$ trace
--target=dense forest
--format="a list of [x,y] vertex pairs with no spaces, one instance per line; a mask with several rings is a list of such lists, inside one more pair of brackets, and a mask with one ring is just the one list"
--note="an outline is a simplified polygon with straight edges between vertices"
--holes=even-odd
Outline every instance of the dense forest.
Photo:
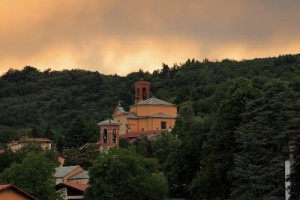
[[[227,59],[213,62],[206,59],[202,61],[188,60],[184,63],[171,66],[163,64],[162,68],[151,73],[140,70],[124,77],[116,75],[104,75],[98,72],[92,72],[78,69],[58,71],[47,70],[41,71],[28,65],[21,70],[11,69],[0,77],[0,142],[3,147],[6,142],[29,134],[49,137],[56,141],[57,146],[74,147],[82,142],[97,142],[99,133],[96,123],[110,117],[118,103],[127,109],[134,101],[133,87],[135,82],[141,79],[151,82],[151,95],[178,105],[179,115],[173,132],[162,135],[152,142],[142,138],[132,145],[137,153],[148,158],[157,158],[161,170],[165,174],[168,185],[168,196],[177,198],[196,199],[260,199],[265,196],[284,196],[284,160],[288,158],[288,145],[291,140],[298,141],[299,129],[299,112],[300,72],[300,54],[239,61]],[[69,138],[79,129],[86,134],[73,143],[64,139]],[[129,148],[125,141],[121,141],[122,147]]]

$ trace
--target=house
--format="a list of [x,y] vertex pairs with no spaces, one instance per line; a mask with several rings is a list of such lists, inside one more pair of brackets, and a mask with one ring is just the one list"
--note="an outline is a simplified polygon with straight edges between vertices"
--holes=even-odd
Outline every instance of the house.
[[85,184],[76,183],[66,182],[68,183],[62,182],[64,183],[60,183],[55,186],[56,191],[62,193],[64,200],[83,200],[84,192],[89,185]]
[[44,138],[22,138],[21,140],[17,141],[13,141],[9,143],[6,144],[7,148],[14,152],[19,150],[25,146],[26,145],[32,143],[39,143],[42,149],[45,150],[49,150],[51,149],[51,145],[52,141],[48,139]]
[[168,131],[172,130],[175,125],[175,121],[177,116],[177,106],[162,100],[154,97],[150,98],[150,83],[142,80],[135,84],[135,103],[129,107],[129,111],[125,111],[123,107],[119,104],[114,111],[112,118],[98,123],[100,127],[100,151],[107,150],[112,147],[119,146],[119,138],[124,138],[129,139],[136,138],[140,136],[147,136],[157,134],[163,131]]
[[56,167],[54,176],[56,180],[56,184],[62,183],[66,183],[70,182],[75,183],[81,183],[85,184],[88,183],[89,177],[88,172],[86,171],[78,165],[74,166],[72,166]]
[[6,184],[4,185],[0,185],[0,199],[3,200],[39,200],[26,192],[11,184]]
[[68,182],[71,183],[76,183],[87,184],[89,180],[89,178],[88,171],[85,171],[85,170],[81,172],[80,173],[73,176],[68,179]]
[[87,171],[83,169],[78,165],[76,166],[71,166],[59,167],[55,168],[55,173],[56,185],[55,187],[57,192],[62,192],[63,196],[65,200],[77,199],[83,199],[83,194],[85,190],[88,186],[89,176]]

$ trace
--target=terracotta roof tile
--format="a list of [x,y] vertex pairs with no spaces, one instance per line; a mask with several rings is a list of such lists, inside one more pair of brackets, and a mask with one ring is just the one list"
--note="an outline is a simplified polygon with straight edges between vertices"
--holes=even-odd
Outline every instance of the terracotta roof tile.
[[119,122],[114,120],[108,119],[109,120],[105,120],[103,121],[98,123],[98,125],[119,125],[120,123]]
[[56,189],[59,189],[65,187],[70,187],[78,190],[84,192],[89,186],[88,184],[76,183],[66,182],[62,182],[55,186]]
[[9,190],[7,189],[12,189],[16,191],[18,193],[19,193],[28,198],[28,200],[39,200],[28,193],[20,189],[12,184],[3,184],[5,185],[0,185],[0,191]]
[[133,105],[162,105],[175,106],[175,105],[162,100],[157,98],[151,97],[153,98],[150,98],[146,100],[139,102]]

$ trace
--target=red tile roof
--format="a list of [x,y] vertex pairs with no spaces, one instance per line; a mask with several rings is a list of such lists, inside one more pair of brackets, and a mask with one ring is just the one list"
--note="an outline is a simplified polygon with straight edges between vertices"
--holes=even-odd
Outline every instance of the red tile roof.
[[68,187],[76,189],[81,191],[84,192],[89,186],[88,184],[76,183],[68,182],[64,182],[62,183],[58,183],[60,184],[56,185],[56,189],[59,189],[64,187]]
[[27,142],[38,142],[51,143],[51,140],[50,140],[46,138],[24,138],[18,141],[13,141],[6,144],[8,146],[14,145],[17,144]]
[[32,141],[37,142],[49,142],[50,144],[51,140],[44,138],[26,138],[19,141],[30,142]]
[[26,197],[30,199],[28,200],[39,200],[28,193],[22,190],[11,184],[2,184],[4,185],[0,185],[0,192],[5,190],[12,189],[16,191],[16,192],[21,194]]

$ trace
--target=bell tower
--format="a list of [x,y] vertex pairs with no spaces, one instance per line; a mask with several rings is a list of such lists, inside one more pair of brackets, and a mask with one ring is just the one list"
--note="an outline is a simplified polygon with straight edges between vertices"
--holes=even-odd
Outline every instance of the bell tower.
[[150,83],[146,81],[141,80],[141,81],[135,83],[135,103],[137,103],[141,101],[143,101],[149,98],[150,94]]

